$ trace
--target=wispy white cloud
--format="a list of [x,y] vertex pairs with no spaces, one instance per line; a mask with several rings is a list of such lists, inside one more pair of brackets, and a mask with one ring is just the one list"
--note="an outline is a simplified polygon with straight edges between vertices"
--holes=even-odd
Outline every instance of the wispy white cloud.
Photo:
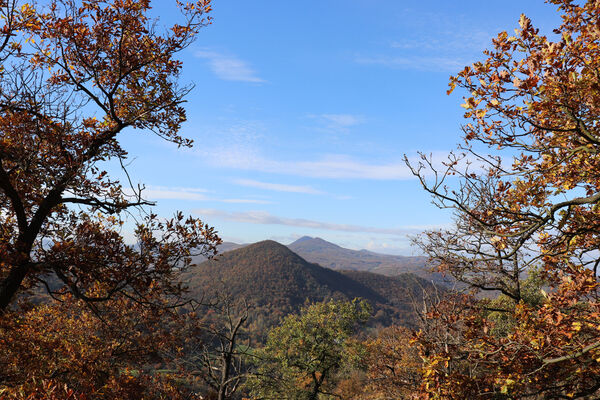
[[253,199],[237,199],[233,198],[235,199],[224,199],[219,201],[226,203],[243,204],[273,204],[273,202],[267,200]]
[[418,233],[422,230],[416,227],[383,228],[345,224],[341,224],[298,218],[289,218],[276,216],[264,211],[231,212],[215,209],[196,209],[194,212],[205,217],[209,216],[230,221],[254,224],[279,225],[343,232],[358,232],[391,235],[402,235]]
[[166,199],[185,200],[205,201],[209,199],[206,194],[210,191],[200,188],[178,187],[150,186],[142,191],[142,197],[152,200]]
[[364,123],[366,121],[365,116],[345,113],[336,114],[328,113],[323,114],[309,114],[307,117],[317,121],[319,125],[316,129],[329,133],[345,133],[351,128]]
[[388,241],[376,240],[371,240],[366,244],[365,248],[370,251],[382,253],[386,253],[391,251],[395,251],[398,247],[397,243],[389,243]]
[[450,54],[469,55],[481,54],[481,52],[492,44],[491,38],[496,36],[497,31],[484,31],[478,30],[458,31],[454,29],[439,30],[429,35],[421,35],[413,37],[405,37],[391,42],[390,47],[401,50],[414,50],[423,53],[432,53],[430,52],[442,53],[446,55]]
[[367,65],[376,65],[398,69],[426,71],[438,71],[455,73],[463,69],[463,67],[482,57],[482,51],[492,45],[491,39],[502,29],[490,25],[483,27],[481,23],[475,24],[466,14],[450,16],[444,13],[406,8],[398,25],[404,27],[402,33],[388,41],[388,47],[380,49],[375,53],[367,54],[358,54],[353,58],[356,63]]
[[199,193],[181,191],[169,190],[163,190],[147,189],[143,191],[143,197],[152,200],[166,199],[181,200],[207,201],[209,199],[206,195]]
[[190,187],[183,187],[177,186],[173,187],[159,186],[152,185],[147,187],[149,188],[147,189],[158,190],[168,190],[181,191],[195,193],[209,193],[213,191],[204,188]]
[[364,118],[360,116],[349,114],[322,114],[321,117],[333,123],[342,127],[349,127],[354,126],[360,124],[364,122]]
[[303,186],[284,184],[262,182],[254,180],[246,179],[238,179],[233,182],[241,186],[251,187],[273,191],[297,193],[312,194],[318,195],[319,194],[324,194],[324,192],[318,190],[310,186]]
[[322,114],[318,115],[310,115],[314,118],[319,118],[327,124],[329,128],[336,129],[336,128],[341,129],[349,128],[363,123],[365,122],[365,118],[361,115],[345,114]]
[[265,81],[257,75],[257,73],[244,61],[233,55],[218,52],[204,49],[206,50],[200,50],[195,53],[196,57],[207,60],[209,67],[218,78],[229,81],[237,81],[255,83],[264,83]]
[[434,71],[455,72],[461,70],[464,66],[470,63],[465,59],[459,59],[454,57],[422,56],[406,55],[404,56],[356,56],[355,62],[366,65],[378,65],[391,68],[408,69],[427,71]]
[[[256,199],[240,199],[236,198],[226,199],[217,198],[204,194],[209,192],[208,190],[196,188],[174,187],[150,186],[142,191],[142,197],[150,201],[159,200],[171,200],[194,201],[209,201],[225,203],[237,203],[260,204],[272,204],[271,201]],[[129,195],[135,194],[129,189],[125,189],[125,193]]]
[[[414,179],[413,174],[402,159],[385,163],[377,163],[359,160],[347,155],[332,154],[311,160],[276,160],[265,156],[253,146],[236,146],[212,150],[200,154],[211,164],[220,167],[263,172],[276,174],[317,178],[342,179],[393,180]],[[441,166],[443,161],[447,160],[448,152],[432,152],[432,159],[433,165]],[[418,162],[418,157],[411,157],[411,161]]]

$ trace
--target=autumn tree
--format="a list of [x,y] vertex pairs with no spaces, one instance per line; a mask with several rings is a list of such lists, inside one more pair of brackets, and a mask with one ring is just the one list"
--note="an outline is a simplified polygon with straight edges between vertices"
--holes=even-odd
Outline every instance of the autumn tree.
[[[117,230],[122,212],[131,207],[146,204],[139,190],[132,196],[102,169],[102,162],[113,159],[124,161],[128,154],[119,144],[119,135],[134,129],[152,132],[180,146],[188,146],[192,143],[178,134],[179,127],[186,118],[182,103],[188,88],[178,87],[177,80],[182,64],[173,57],[190,43],[197,32],[206,22],[203,15],[209,8],[208,2],[178,3],[186,22],[163,33],[157,32],[154,22],[148,17],[150,1],[106,0],[83,1],[55,0],[39,9],[14,1],[3,1],[4,40],[0,55],[0,176],[1,231],[0,310],[6,310],[19,290],[35,284],[41,275],[51,272],[63,282],[73,294],[90,302],[99,301],[127,288],[136,288],[130,294],[142,295],[151,282],[168,284],[173,265],[190,254],[189,249],[196,248],[207,254],[213,251],[216,237],[213,231],[199,221],[178,216],[169,222],[160,222],[152,215],[136,228],[137,247],[126,246]],[[87,291],[95,284],[105,285],[103,294],[90,297]]]
[[409,329],[393,326],[380,330],[375,337],[370,338],[365,341],[365,359],[367,383],[363,389],[372,398],[390,399],[395,398],[410,399],[416,396],[421,382],[422,374],[422,361],[418,353],[417,347],[412,344],[413,334]]
[[366,321],[370,314],[370,308],[367,302],[356,299],[351,302],[333,301],[317,303],[302,309],[300,315],[288,315],[281,324],[270,331],[265,347],[255,354],[259,366],[249,379],[248,386],[252,395],[256,398],[264,399],[315,400],[336,397],[334,390],[339,379],[338,373],[346,361],[346,357],[353,352],[348,351],[353,342],[349,341],[359,323]]
[[[106,162],[120,163],[125,168],[128,153],[119,145],[122,135],[140,131],[152,133],[179,146],[191,146],[192,142],[177,133],[187,116],[182,105],[190,88],[180,86],[177,81],[183,64],[175,57],[190,44],[200,29],[208,23],[209,1],[173,2],[181,10],[181,22],[163,30],[157,28],[162,25],[149,16],[151,5],[149,0],[52,0],[42,5],[15,0],[0,0],[0,320],[0,343],[5,347],[0,385],[16,386],[35,375],[37,379],[60,379],[67,375],[74,378],[64,358],[41,360],[53,350],[74,346],[76,334],[57,328],[71,320],[85,323],[89,312],[105,325],[115,321],[136,328],[137,317],[119,310],[127,309],[168,310],[179,303],[182,290],[176,274],[189,263],[193,254],[213,255],[220,240],[213,229],[196,219],[178,213],[171,220],[162,220],[150,212],[135,224],[135,244],[128,244],[121,234],[130,209],[152,204],[143,198],[142,187],[134,187],[128,180],[125,187],[105,171]],[[87,351],[81,342],[81,362],[88,361],[86,368],[100,362],[92,356],[105,357],[103,351],[117,346],[126,353],[133,350],[133,341],[123,342],[123,335],[89,323],[90,335],[101,335],[105,348]],[[45,289],[58,303],[35,308],[27,302],[27,292],[37,287]],[[108,374],[118,372],[123,364],[116,363],[104,371]],[[106,385],[112,378],[104,374],[99,385]],[[152,334],[150,328],[136,329],[139,334]],[[56,343],[45,336],[58,334]]]
[[0,355],[0,399],[33,399],[40,400],[69,398],[66,393],[73,393],[73,399],[113,399],[117,398],[138,399],[190,399],[193,392],[191,370],[169,368],[185,355],[177,351],[181,343],[185,316],[174,315],[168,308],[155,305],[160,300],[155,298],[153,307],[141,305],[122,296],[98,305],[94,311],[87,306],[86,302],[71,295],[64,295],[60,302],[46,302],[21,312],[18,318],[0,318],[0,331],[2,339],[2,351]]
[[178,366],[189,371],[202,382],[208,397],[214,395],[215,400],[228,400],[240,397],[238,391],[245,380],[252,357],[252,350],[247,326],[251,308],[244,299],[236,299],[225,293],[225,287],[210,295],[211,299],[208,304],[192,304],[187,307],[188,311],[186,328],[182,333],[187,336],[183,344],[183,355],[171,354],[168,358],[173,359]]
[[[562,21],[551,36],[542,35],[528,17],[522,16],[513,36],[503,31],[493,40],[484,60],[467,67],[450,81],[450,93],[458,86],[466,91],[463,155],[454,156],[438,171],[426,156],[412,169],[440,207],[454,209],[456,225],[453,229],[425,233],[419,244],[443,270],[475,289],[475,293],[502,294],[504,301],[493,303],[468,295],[439,312],[429,314],[456,340],[443,346],[424,330],[421,336],[422,354],[426,362],[423,390],[431,398],[597,398],[600,387],[600,306],[598,299],[600,169],[600,132],[598,127],[600,118],[600,48],[599,44],[600,4],[596,1],[547,0],[560,10]],[[532,294],[523,282],[533,270],[541,270],[540,279],[550,287]],[[490,157],[481,151],[487,145],[494,155]],[[501,329],[496,329],[501,321],[510,321]]]

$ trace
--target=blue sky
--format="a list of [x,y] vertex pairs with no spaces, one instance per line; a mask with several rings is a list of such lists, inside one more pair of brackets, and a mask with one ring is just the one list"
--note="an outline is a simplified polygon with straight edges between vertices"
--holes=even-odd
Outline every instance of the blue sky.
[[[187,102],[188,119],[181,133],[195,141],[194,149],[179,149],[153,136],[128,131],[122,139],[133,160],[129,170],[135,182],[147,185],[146,198],[157,201],[156,212],[166,218],[178,210],[195,215],[216,227],[224,240],[247,243],[270,238],[286,244],[303,235],[317,236],[351,248],[398,254],[415,254],[406,236],[451,223],[450,212],[437,210],[404,165],[403,154],[413,159],[420,150],[441,159],[460,142],[462,93],[446,96],[448,78],[467,64],[482,58],[481,51],[490,45],[492,36],[504,29],[512,33],[522,12],[547,33],[560,21],[554,7],[539,0],[467,1],[333,0],[317,2],[216,0],[213,5],[213,22],[181,56],[184,63],[183,82],[196,85]],[[173,8],[164,0],[155,3],[155,11],[167,25],[173,16]]]

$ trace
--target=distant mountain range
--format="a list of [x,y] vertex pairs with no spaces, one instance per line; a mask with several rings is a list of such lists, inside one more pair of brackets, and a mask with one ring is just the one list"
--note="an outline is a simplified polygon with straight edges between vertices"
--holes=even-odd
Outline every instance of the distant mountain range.
[[[388,276],[395,276],[405,273],[413,273],[420,277],[438,284],[447,284],[449,280],[438,273],[433,272],[427,262],[427,257],[421,256],[405,256],[382,254],[365,250],[351,250],[319,238],[305,236],[286,246],[307,261],[330,269],[339,270],[367,271]],[[223,253],[243,247],[248,245],[226,242],[219,246],[219,252]],[[199,257],[194,260],[195,263],[204,262],[205,258]]]
[[305,236],[288,245],[289,248],[307,260],[311,262],[317,263],[325,267],[338,270],[346,270],[367,271],[389,276],[394,276],[403,273],[410,272],[425,278],[430,278],[431,274],[427,266],[427,257],[419,256],[403,256],[389,255],[377,253],[366,250],[353,250],[345,248],[319,238],[314,238]]
[[247,300],[254,308],[252,326],[254,330],[263,333],[279,321],[281,317],[298,310],[304,303],[332,299],[351,299],[357,297],[365,298],[373,305],[375,317],[371,323],[375,325],[389,325],[393,323],[411,326],[415,323],[414,304],[420,303],[424,291],[434,290],[430,282],[411,273],[399,273],[393,278],[365,271],[336,271],[308,261],[285,246],[274,241],[263,241],[222,253],[216,260],[206,261],[190,267],[182,276],[182,282],[189,286],[191,296],[200,298],[204,296],[210,298],[216,292],[225,292],[233,297]]

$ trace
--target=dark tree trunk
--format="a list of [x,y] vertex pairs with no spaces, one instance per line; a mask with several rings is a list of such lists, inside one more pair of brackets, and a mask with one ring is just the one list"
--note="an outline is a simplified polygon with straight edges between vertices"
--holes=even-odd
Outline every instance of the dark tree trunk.
[[30,268],[30,262],[26,262],[13,267],[6,278],[0,282],[0,314],[4,313],[13,299],[16,293],[20,287]]

